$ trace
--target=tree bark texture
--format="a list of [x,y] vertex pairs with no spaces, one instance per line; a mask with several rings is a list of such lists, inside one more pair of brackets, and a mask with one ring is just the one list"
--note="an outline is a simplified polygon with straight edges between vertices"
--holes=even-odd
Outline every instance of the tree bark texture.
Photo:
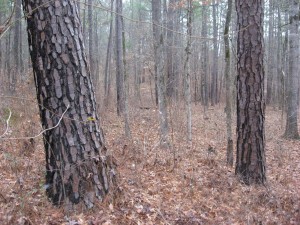
[[83,201],[88,208],[92,207],[96,199],[102,200],[107,193],[114,179],[114,169],[110,158],[106,153],[103,135],[98,125],[98,119],[94,94],[89,69],[84,51],[82,31],[77,9],[76,2],[68,0],[56,1],[36,0],[23,0],[23,7],[26,14],[29,45],[40,111],[42,126],[46,130],[43,135],[46,157],[46,193],[55,205],[63,204],[72,205]]
[[298,126],[298,103],[299,75],[299,16],[299,0],[292,0],[289,7],[290,20],[289,29],[289,69],[287,81],[287,114],[285,136],[287,138],[299,139]]
[[264,115],[265,113],[264,92],[263,41],[263,0],[236,0],[237,20],[238,28],[237,53],[238,62],[237,63],[237,70],[238,74],[237,79],[237,149],[236,172],[245,184],[258,183],[264,183],[266,179],[265,170],[265,150]]
[[89,65],[91,73],[92,80],[94,85],[97,83],[96,80],[95,68],[94,57],[94,40],[93,35],[94,31],[93,26],[93,8],[92,10],[93,4],[93,0],[88,0],[88,38],[89,36],[88,43],[88,53]]

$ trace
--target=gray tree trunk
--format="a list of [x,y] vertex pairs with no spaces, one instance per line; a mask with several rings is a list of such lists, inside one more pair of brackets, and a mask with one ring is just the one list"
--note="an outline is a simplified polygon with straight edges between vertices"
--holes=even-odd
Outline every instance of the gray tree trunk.
[[168,28],[167,32],[166,45],[167,43],[166,50],[166,59],[167,83],[167,87],[166,91],[168,97],[173,97],[174,93],[175,84],[175,80],[174,61],[174,28],[175,28],[174,24],[176,21],[175,14],[176,16],[176,4],[177,0],[170,0],[168,5],[167,20],[167,28]]
[[289,70],[287,82],[287,111],[286,128],[284,136],[287,138],[299,139],[298,126],[298,99],[299,71],[299,0],[292,0],[289,7],[290,22],[289,27]]
[[20,54],[21,46],[21,0],[16,0],[15,3],[16,4],[15,11],[15,17],[14,36],[13,54],[14,58],[14,78],[12,86],[14,92],[17,80],[20,76],[21,68],[21,62],[22,58]]
[[122,11],[122,0],[116,0],[116,16],[115,21],[116,25],[115,30],[116,28],[116,44],[115,42],[116,50],[116,78],[117,98],[117,112],[119,116],[123,115],[125,108],[124,93],[125,95],[124,82],[124,71],[123,56],[123,52],[122,31],[122,21],[121,17]]
[[224,32],[224,36],[225,58],[225,74],[224,74],[226,86],[226,106],[225,110],[226,116],[227,140],[227,165],[231,166],[232,168],[233,164],[233,150],[232,129],[232,81],[232,77],[230,74],[230,69],[231,63],[230,54],[229,33],[230,24],[232,11],[232,0],[228,0],[228,7],[226,17]]
[[[208,107],[209,96],[208,91],[208,52],[207,41],[203,41],[201,45],[201,94],[202,104],[204,105],[204,109]],[[207,36],[207,32],[208,26],[207,28],[208,18],[208,12],[207,6],[202,6],[202,22],[201,37],[206,38]]]
[[211,92],[211,105],[214,105],[218,103],[218,66],[219,68],[218,61],[218,34],[217,15],[217,4],[215,0],[212,1],[213,7],[213,60],[212,73]]
[[158,105],[159,118],[161,139],[162,143],[168,143],[168,134],[169,130],[168,128],[167,109],[165,89],[164,75],[163,72],[164,71],[163,64],[163,51],[164,39],[163,30],[161,27],[162,23],[161,6],[161,0],[152,0],[152,15],[153,27],[154,47],[155,67],[156,85],[157,89]]
[[110,94],[110,90],[111,84],[110,86],[111,80],[110,82],[111,74],[110,76],[111,68],[111,54],[112,50],[113,26],[113,6],[114,0],[111,1],[111,5],[110,24],[108,41],[106,56],[104,76],[104,89],[105,93],[104,98],[104,103],[107,107],[108,103]]
[[192,22],[192,0],[188,0],[187,3],[187,45],[185,50],[186,54],[186,58],[184,66],[185,77],[184,78],[184,88],[185,102],[186,110],[187,130],[187,139],[190,144],[192,140],[192,123],[191,102],[191,90],[190,61],[191,50]]
[[266,103],[267,105],[273,103],[274,91],[273,89],[275,77],[276,77],[276,73],[275,68],[276,70],[275,63],[275,59],[274,40],[274,15],[274,1],[269,1],[269,20],[268,27],[269,25],[268,40],[268,52],[267,71],[267,88]]

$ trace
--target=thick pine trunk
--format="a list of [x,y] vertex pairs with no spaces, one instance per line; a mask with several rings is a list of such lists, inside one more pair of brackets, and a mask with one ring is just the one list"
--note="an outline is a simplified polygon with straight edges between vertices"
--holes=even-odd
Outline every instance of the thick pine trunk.
[[40,111],[40,115],[43,128],[48,130],[43,134],[46,157],[46,193],[55,205],[64,203],[71,205],[84,201],[87,207],[92,207],[96,199],[102,200],[111,186],[114,172],[111,161],[106,154],[104,139],[99,126],[94,94],[89,70],[84,52],[82,30],[75,1],[68,0],[51,2],[44,0],[38,2],[33,0],[23,0],[23,7],[27,16],[27,25],[30,54],[33,64],[33,69]]
[[265,170],[265,154],[264,113],[265,109],[264,96],[264,78],[263,55],[263,0],[254,1],[250,0],[237,0],[236,3],[238,30],[237,54],[238,58],[237,67],[238,74],[237,81],[237,151],[236,172],[246,184],[257,183],[264,183],[266,179]]

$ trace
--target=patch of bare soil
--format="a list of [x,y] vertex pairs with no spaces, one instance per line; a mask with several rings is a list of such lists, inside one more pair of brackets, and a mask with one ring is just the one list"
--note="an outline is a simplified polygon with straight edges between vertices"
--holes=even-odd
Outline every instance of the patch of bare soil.
[[[234,175],[234,168],[226,167],[226,132],[224,106],[220,105],[208,109],[205,113],[200,105],[193,105],[193,141],[191,145],[187,144],[185,136],[184,105],[174,104],[169,108],[170,120],[170,147],[160,148],[158,130],[157,109],[150,104],[145,107],[130,107],[130,122],[132,134],[132,139],[128,140],[123,136],[124,131],[123,122],[110,108],[102,110],[101,123],[105,134],[107,146],[118,162],[120,196],[114,200],[110,198],[90,210],[78,208],[75,212],[69,213],[62,208],[58,208],[51,205],[45,196],[44,189],[44,156],[42,140],[40,138],[32,140],[0,140],[0,224],[67,224],[71,225],[80,224],[266,224],[300,224],[300,141],[285,140],[281,137],[284,131],[284,123],[279,110],[268,109],[266,116],[266,137],[267,181],[266,186],[247,186],[239,182]],[[13,113],[13,117],[7,137],[16,137],[33,136],[41,130],[36,102],[27,100],[33,98],[33,94],[27,94],[26,100],[2,98],[1,110],[1,133],[5,128],[5,120],[8,107]]]

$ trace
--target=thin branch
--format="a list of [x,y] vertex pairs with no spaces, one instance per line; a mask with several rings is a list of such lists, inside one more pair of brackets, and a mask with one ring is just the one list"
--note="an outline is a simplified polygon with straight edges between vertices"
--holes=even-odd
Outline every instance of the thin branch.
[[9,122],[11,118],[12,113],[10,109],[8,107],[9,113],[9,115],[7,120],[6,121],[6,130],[5,131],[0,137],[1,138],[8,132],[9,126]]
[[33,139],[38,137],[47,131],[51,130],[59,126],[59,125],[61,121],[64,116],[64,115],[67,111],[68,110],[70,105],[68,105],[66,109],[61,116],[57,124],[54,126],[41,131],[40,133],[34,136],[28,137],[21,137],[15,138],[17,137],[8,138],[4,138],[0,137],[0,139],[5,140],[14,140],[29,139]]

